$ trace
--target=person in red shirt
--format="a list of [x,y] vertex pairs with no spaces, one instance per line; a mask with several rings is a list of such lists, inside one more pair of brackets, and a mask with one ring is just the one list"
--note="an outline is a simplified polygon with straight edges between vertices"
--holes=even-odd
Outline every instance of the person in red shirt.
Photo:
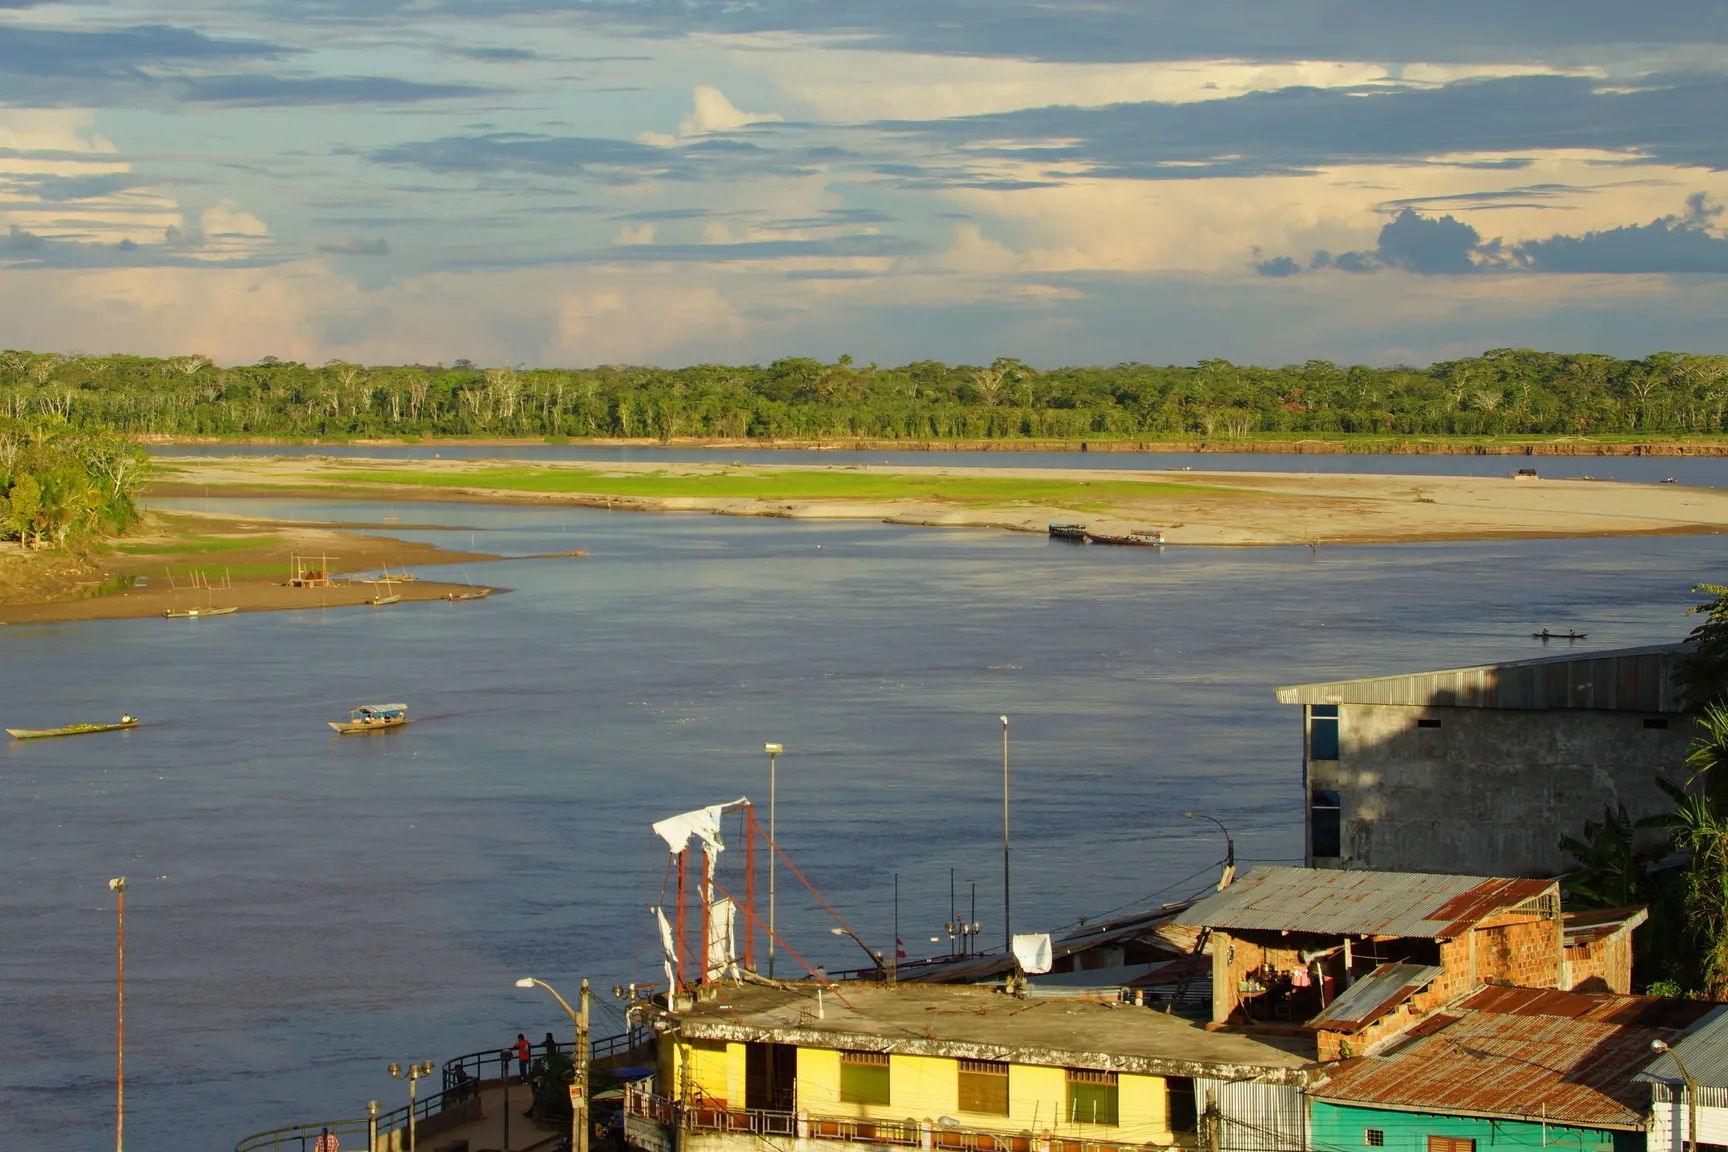
[[514,1045],[519,1065],[519,1075],[525,1078],[528,1073],[531,1054],[531,1045],[520,1032]]

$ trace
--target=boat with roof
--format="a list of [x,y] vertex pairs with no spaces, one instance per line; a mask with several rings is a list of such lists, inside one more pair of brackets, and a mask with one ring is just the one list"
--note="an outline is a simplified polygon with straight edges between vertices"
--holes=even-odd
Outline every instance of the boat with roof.
[[327,722],[338,734],[348,734],[377,732],[404,725],[410,721],[407,714],[408,705],[401,703],[361,705],[352,710],[350,722]]

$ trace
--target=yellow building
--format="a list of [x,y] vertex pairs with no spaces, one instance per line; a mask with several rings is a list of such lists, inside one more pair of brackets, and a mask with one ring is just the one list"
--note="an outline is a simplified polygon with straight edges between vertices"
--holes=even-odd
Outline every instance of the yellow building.
[[631,1144],[656,1152],[813,1152],[833,1142],[978,1152],[1073,1152],[1082,1145],[1164,1148],[1195,1144],[1208,1114],[1239,1129],[1225,1148],[1301,1148],[1301,1088],[1313,1041],[1256,1038],[1207,1030],[1190,1020],[1123,1003],[1076,998],[1021,998],[979,986],[846,984],[826,993],[808,983],[776,988],[753,985],[709,986],[693,1004],[658,1014],[659,1065],[653,1086],[632,1092],[626,1126]]

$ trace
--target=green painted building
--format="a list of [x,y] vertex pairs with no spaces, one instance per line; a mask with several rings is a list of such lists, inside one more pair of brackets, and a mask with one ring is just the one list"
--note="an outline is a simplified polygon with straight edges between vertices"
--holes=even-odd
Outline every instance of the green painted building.
[[1501,1116],[1480,1116],[1394,1110],[1382,1107],[1347,1105],[1315,1098],[1310,1105],[1310,1143],[1315,1152],[1485,1152],[1491,1148],[1524,1149],[1552,1148],[1564,1152],[1646,1152],[1645,1132],[1555,1124]]

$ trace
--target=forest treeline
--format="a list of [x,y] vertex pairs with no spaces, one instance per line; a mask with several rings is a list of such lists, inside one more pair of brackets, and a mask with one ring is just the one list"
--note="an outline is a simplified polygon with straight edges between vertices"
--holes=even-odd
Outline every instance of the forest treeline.
[[1059,439],[1155,437],[1229,439],[1261,434],[1521,435],[1698,434],[1723,431],[1728,399],[1728,356],[1661,353],[1639,360],[1497,348],[1478,357],[1420,367],[1343,366],[1319,360],[1269,369],[1209,359],[1193,366],[1118,365],[1041,370],[1006,357],[984,367],[924,361],[893,367],[786,357],[765,366],[701,365],[677,369],[618,366],[574,370],[450,365],[367,366],[338,361],[315,366],[269,358],[252,365],[220,367],[207,358],[0,352],[0,414],[17,419],[50,419],[70,427],[149,435],[324,437],[471,436],[823,439]]

